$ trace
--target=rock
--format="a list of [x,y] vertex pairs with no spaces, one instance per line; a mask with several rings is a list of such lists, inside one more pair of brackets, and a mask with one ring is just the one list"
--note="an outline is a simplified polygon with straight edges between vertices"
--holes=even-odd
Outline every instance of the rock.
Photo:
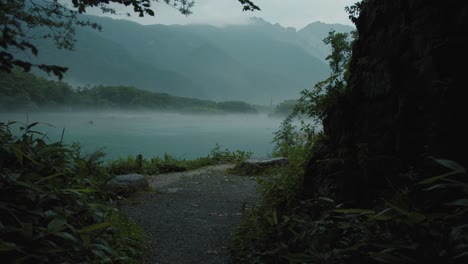
[[[468,26],[468,1],[455,1],[449,5],[442,5],[436,1],[410,0],[396,0],[390,1],[368,0],[363,4],[356,26],[360,36],[354,46],[346,92],[338,96],[327,110],[323,124],[325,137],[319,143],[315,143],[305,172],[303,189],[306,197],[324,196],[339,201],[353,201],[353,206],[368,207],[382,195],[382,189],[398,187],[414,180],[412,171],[422,171],[426,177],[438,175],[443,169],[432,160],[422,160],[429,155],[454,161],[467,168],[468,126],[459,125],[465,122],[468,105],[466,101],[466,85],[468,78],[465,67],[460,67],[456,62],[468,62],[468,53],[464,52],[467,40],[465,31]],[[343,160],[342,166],[322,166],[329,159]]]
[[113,188],[115,192],[127,194],[133,193],[139,190],[146,190],[149,186],[148,182],[144,176],[140,174],[128,174],[126,175],[119,175],[113,180],[112,184],[112,188]]
[[245,161],[236,166],[236,171],[242,175],[254,175],[261,174],[265,172],[265,169],[277,166],[285,166],[289,163],[287,158],[283,157],[279,157],[277,158],[252,158]]
[[274,166],[285,166],[289,163],[287,158],[283,157],[279,157],[277,158],[252,158],[242,162],[240,166],[259,166],[263,167]]

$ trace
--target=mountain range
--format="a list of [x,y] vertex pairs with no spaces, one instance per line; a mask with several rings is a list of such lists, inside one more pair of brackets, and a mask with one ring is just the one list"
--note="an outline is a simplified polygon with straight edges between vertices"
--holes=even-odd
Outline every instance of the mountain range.
[[102,32],[84,28],[76,28],[76,44],[73,51],[58,49],[49,42],[41,41],[36,43],[40,53],[35,62],[59,65],[69,67],[64,80],[75,86],[96,85],[128,85],[151,91],[212,100],[242,100],[251,103],[262,104],[277,103],[286,99],[297,98],[301,90],[311,87],[328,76],[328,65],[325,59],[330,49],[323,44],[322,39],[326,37],[331,29],[341,32],[351,32],[352,27],[338,24],[312,23],[300,30],[270,23],[260,18],[251,18],[249,24],[216,27],[207,25],[143,25],[126,20],[120,20],[103,17],[86,16],[86,19],[96,22],[102,26]]

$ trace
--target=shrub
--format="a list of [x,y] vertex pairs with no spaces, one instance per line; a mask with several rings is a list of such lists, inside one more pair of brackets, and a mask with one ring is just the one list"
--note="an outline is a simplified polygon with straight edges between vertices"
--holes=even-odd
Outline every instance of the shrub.
[[286,183],[281,179],[262,186],[265,197],[259,205],[247,209],[240,226],[233,238],[231,246],[238,262],[247,263],[386,263],[467,263],[468,259],[468,208],[468,183],[466,169],[451,161],[432,159],[452,170],[444,174],[422,179],[420,175],[414,174],[412,183],[392,190],[381,197],[381,202],[369,208],[353,208],[324,197],[305,200],[301,198],[294,184]]
[[[125,218],[113,207],[109,206],[109,195],[102,191],[109,178],[99,164],[100,153],[85,157],[81,156],[78,148],[68,147],[59,142],[50,144],[45,141],[45,135],[33,130],[37,124],[24,125],[17,123],[0,123],[0,185],[2,189],[0,196],[0,214],[2,218],[0,224],[0,259],[8,263],[130,263],[142,254],[142,238],[139,234],[126,232],[132,224],[122,225],[120,220]],[[10,131],[13,125],[18,125],[22,135],[16,136]],[[129,246],[133,247],[134,251],[128,250]],[[130,227],[136,231],[137,226]]]

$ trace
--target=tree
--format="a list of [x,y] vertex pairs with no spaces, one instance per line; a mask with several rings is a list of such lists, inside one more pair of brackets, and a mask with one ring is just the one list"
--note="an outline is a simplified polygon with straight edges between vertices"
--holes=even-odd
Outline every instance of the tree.
[[357,37],[356,33],[352,31],[351,36],[347,33],[338,33],[332,30],[329,34],[323,41],[326,44],[331,46],[332,50],[331,54],[325,59],[328,60],[331,72],[328,78],[314,85],[313,90],[305,90],[301,92],[301,97],[295,107],[293,115],[302,114],[306,114],[314,119],[316,123],[322,122],[331,106],[335,103],[339,95],[345,91],[349,74],[349,64],[351,60],[353,42]]
[[[115,9],[111,8],[109,4],[115,4],[133,7],[133,11],[141,17],[146,15],[155,16],[154,8],[152,4],[162,2],[177,9],[182,15],[190,15],[195,2],[191,0],[70,0],[71,6],[61,0],[0,0],[0,70],[9,72],[17,66],[27,72],[34,67],[62,78],[67,68],[54,65],[34,64],[26,60],[17,59],[15,55],[19,53],[36,56],[39,51],[32,43],[32,39],[50,39],[54,41],[57,48],[73,49],[75,41],[74,36],[76,26],[89,27],[100,30],[102,28],[97,24],[80,18],[79,14],[85,13],[87,8],[96,7],[100,8],[103,13],[116,14]],[[261,10],[251,0],[238,0],[243,7],[243,11]]]

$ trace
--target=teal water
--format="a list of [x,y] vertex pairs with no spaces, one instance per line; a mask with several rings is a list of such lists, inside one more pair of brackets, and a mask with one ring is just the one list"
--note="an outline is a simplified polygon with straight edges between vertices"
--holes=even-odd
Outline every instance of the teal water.
[[[65,128],[63,140],[66,143],[80,142],[84,151],[88,152],[103,148],[107,159],[131,156],[141,154],[145,157],[161,156],[167,153],[179,158],[189,159],[208,155],[216,144],[220,144],[224,149],[250,151],[256,156],[267,156],[271,154],[273,147],[272,140],[274,131],[278,129],[282,119],[269,117],[265,115],[195,115],[168,113],[112,112],[65,112],[61,113],[0,113],[0,121],[40,122],[44,123],[36,126],[36,130],[46,133],[50,142],[60,141],[63,129]],[[45,124],[53,125],[53,128]]]

